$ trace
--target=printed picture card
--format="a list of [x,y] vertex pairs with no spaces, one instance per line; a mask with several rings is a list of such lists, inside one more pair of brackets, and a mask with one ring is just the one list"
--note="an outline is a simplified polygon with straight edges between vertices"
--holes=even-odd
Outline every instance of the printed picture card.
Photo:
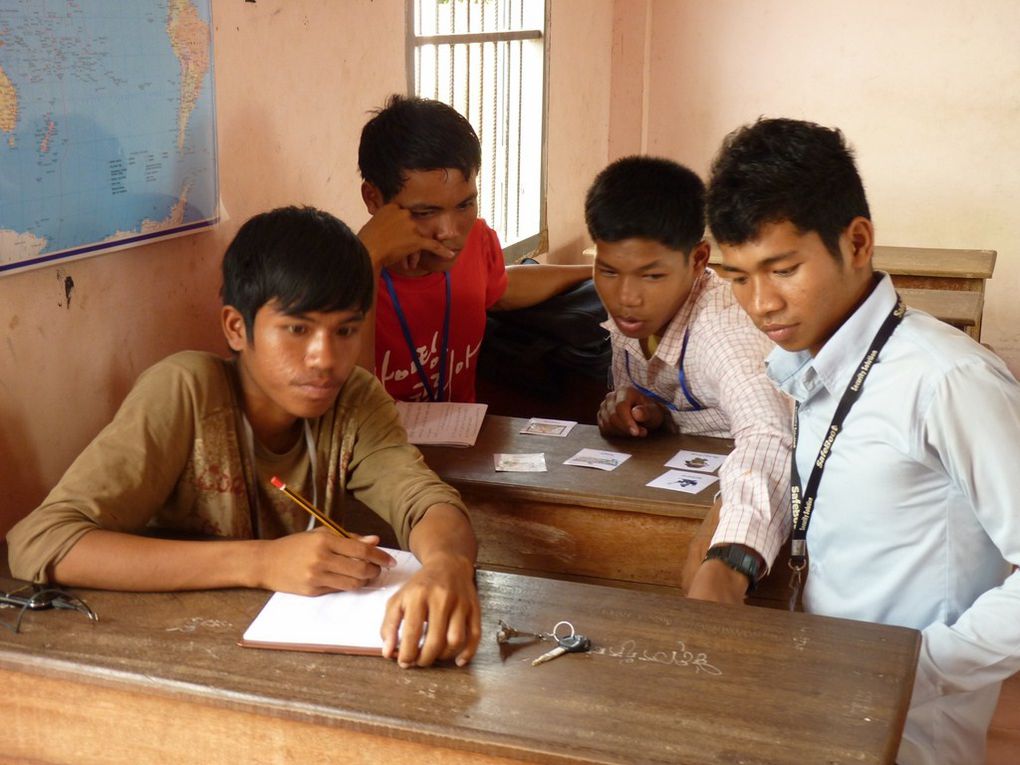
[[670,470],[650,482],[646,486],[693,494],[698,494],[709,486],[718,481],[717,476],[674,470]]
[[497,453],[493,455],[495,471],[500,472],[546,472],[547,470],[544,453],[535,453],[513,454]]
[[613,470],[629,458],[629,454],[585,448],[567,460],[562,464],[600,469],[606,471]]
[[665,467],[683,470],[689,470],[710,473],[714,473],[725,460],[726,455],[684,450],[680,450],[665,463]]
[[527,434],[561,437],[566,437],[577,423],[576,421],[559,420],[555,419],[531,418],[520,433]]

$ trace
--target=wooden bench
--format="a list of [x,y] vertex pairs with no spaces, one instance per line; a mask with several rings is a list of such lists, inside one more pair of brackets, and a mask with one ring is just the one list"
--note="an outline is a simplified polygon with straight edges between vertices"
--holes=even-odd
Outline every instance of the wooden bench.
[[[985,282],[992,277],[997,253],[991,250],[976,250],[883,246],[875,245],[873,261],[875,269],[889,273],[894,284],[908,306],[921,310],[965,332],[976,340],[980,340],[985,288]],[[717,248],[714,244],[709,265],[719,264],[722,260]]]
[[[997,252],[990,250],[977,250],[880,246],[876,245],[873,262],[877,269],[889,273],[907,304],[924,311],[965,331],[976,340],[980,340],[985,284],[993,275]],[[948,292],[971,293],[977,297],[951,296]],[[920,292],[931,292],[935,295],[922,296]]]
[[977,341],[979,336],[984,297],[982,292],[942,289],[904,288],[899,287],[898,292],[908,306],[928,313],[938,319],[967,333]]

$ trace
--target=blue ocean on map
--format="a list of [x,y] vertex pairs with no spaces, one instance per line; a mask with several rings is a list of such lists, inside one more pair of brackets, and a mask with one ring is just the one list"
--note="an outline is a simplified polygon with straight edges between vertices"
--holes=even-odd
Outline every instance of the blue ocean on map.
[[[190,20],[202,21],[189,27],[191,49],[205,62],[204,75],[189,84],[168,32],[168,0],[80,0],[74,3],[7,0],[0,5],[0,68],[17,96],[14,129],[0,129],[0,234],[26,234],[46,241],[32,263],[52,260],[47,254],[77,255],[96,249],[96,244],[116,236],[165,234],[215,220],[218,201],[215,122],[209,1],[187,2]],[[11,252],[0,252],[0,270],[13,266]],[[205,31],[201,46],[195,44],[194,29]],[[194,106],[184,108],[186,92]]]

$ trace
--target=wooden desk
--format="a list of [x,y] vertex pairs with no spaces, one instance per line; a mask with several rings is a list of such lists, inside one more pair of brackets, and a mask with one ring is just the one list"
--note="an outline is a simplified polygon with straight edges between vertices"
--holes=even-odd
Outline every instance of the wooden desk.
[[[711,507],[718,482],[696,496],[649,487],[644,484],[668,470],[663,464],[681,448],[723,454],[732,450],[732,441],[657,433],[645,439],[604,439],[596,426],[579,424],[564,438],[519,434],[528,420],[487,415],[474,448],[425,447],[421,449],[429,466],[460,492],[468,506],[479,543],[479,565],[521,572],[581,577],[587,581],[679,586],[681,569],[690,540]],[[561,464],[584,447],[632,454],[631,458],[610,472]],[[544,452],[548,473],[494,472],[493,454]]]
[[898,287],[897,291],[908,306],[928,313],[936,318],[969,334],[977,340],[979,335],[984,299],[983,293],[974,291],[910,288]]
[[[904,247],[875,245],[873,260],[874,268],[888,273],[907,305],[926,312],[939,319],[966,332],[976,340],[980,340],[985,286],[985,281],[993,276],[996,257],[996,251]],[[721,263],[721,256],[717,247],[713,246],[709,265]]]
[[876,245],[874,249],[873,262],[876,269],[890,273],[897,286],[931,289],[965,290],[984,292],[984,282],[992,277],[996,259],[996,252],[992,250],[974,250],[888,246]]
[[[489,572],[478,573],[485,635],[476,660],[467,668],[402,669],[379,658],[244,649],[235,643],[268,596],[264,591],[234,590],[170,594],[81,592],[102,619],[93,627],[80,614],[53,611],[28,614],[19,636],[0,628],[0,718],[4,723],[1,761],[58,763],[307,763],[341,761],[350,765],[417,762],[440,763],[752,763],[892,763],[910,697],[920,635],[913,630],[783,612],[689,601],[678,597]],[[549,644],[530,644],[502,657],[493,637],[499,617],[519,627],[549,630],[559,619],[571,619],[596,645],[592,654],[568,655],[536,668],[529,665]]]
[[[889,273],[895,286],[900,289],[906,303],[966,331],[974,340],[980,340],[985,282],[992,277],[997,253],[991,250],[977,250],[876,246],[873,261],[876,268]],[[944,294],[928,298],[927,307],[918,302],[912,302],[903,292],[912,291],[936,291]],[[955,304],[950,296],[944,295],[946,290],[978,295],[976,307],[973,298],[968,306],[961,300]],[[967,323],[955,321],[945,315],[954,313],[965,316]],[[975,307],[977,308],[975,321],[971,322]]]

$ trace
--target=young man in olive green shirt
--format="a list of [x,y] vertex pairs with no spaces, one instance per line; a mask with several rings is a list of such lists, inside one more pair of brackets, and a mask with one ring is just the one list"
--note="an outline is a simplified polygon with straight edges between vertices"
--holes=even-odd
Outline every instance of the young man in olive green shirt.
[[[230,360],[195,351],[176,354],[145,371],[109,426],[86,448],[40,507],[14,527],[8,537],[12,573],[21,578],[97,588],[152,591],[244,586],[307,594],[359,588],[393,562],[373,537],[342,538],[326,528],[308,529],[308,517],[268,482],[276,474],[339,521],[345,493],[350,492],[386,519],[423,567],[390,601],[382,630],[385,656],[396,656],[402,666],[425,665],[446,657],[465,665],[475,653],[480,633],[478,603],[472,575],[477,545],[458,494],[438,479],[407,440],[391,400],[370,373],[356,367],[361,328],[372,299],[373,270],[365,249],[342,221],[311,208],[284,208],[253,217],[242,227],[224,256],[222,326],[233,356]],[[156,530],[224,538],[213,541],[186,541],[152,537]]]

